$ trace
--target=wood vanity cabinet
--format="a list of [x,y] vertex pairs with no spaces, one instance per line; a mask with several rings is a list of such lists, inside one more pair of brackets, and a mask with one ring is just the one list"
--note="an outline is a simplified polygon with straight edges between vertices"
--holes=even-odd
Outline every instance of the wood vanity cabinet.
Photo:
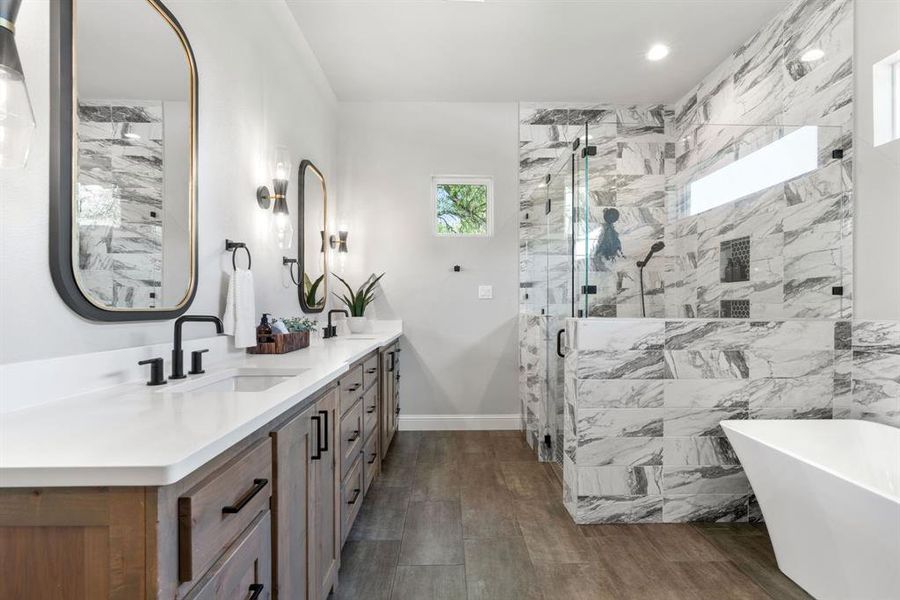
[[352,366],[346,375],[342,377],[339,386],[341,390],[341,477],[341,546],[345,542],[360,510],[368,485],[380,469],[378,423],[380,411],[379,376],[379,355],[376,350]]
[[399,400],[400,352],[399,342],[395,342],[380,350],[381,388],[381,422],[380,426],[381,448],[382,456],[386,453],[398,428],[400,408]]
[[[318,591],[318,596],[311,594],[310,599],[326,600],[332,588],[337,585],[341,551],[340,470],[339,444],[340,418],[339,398],[336,391],[332,391],[317,404],[317,413],[322,419],[322,429],[325,433],[321,442],[321,459],[314,462],[314,480],[317,486],[312,495],[314,499],[314,536],[311,545],[315,554],[315,585]],[[293,600],[292,596],[281,596]]]
[[315,600],[324,599],[335,584],[339,567],[340,521],[337,437],[337,389],[332,389],[311,406],[272,430],[275,484],[273,490],[274,539],[273,546],[275,556],[274,577],[278,598]]
[[107,598],[119,600],[230,600],[234,599],[325,600],[337,586],[341,550],[398,424],[399,346],[396,342],[359,360],[344,376],[322,388],[312,402],[284,413],[174,484],[157,487],[0,488],[0,597],[21,599],[88,600]]

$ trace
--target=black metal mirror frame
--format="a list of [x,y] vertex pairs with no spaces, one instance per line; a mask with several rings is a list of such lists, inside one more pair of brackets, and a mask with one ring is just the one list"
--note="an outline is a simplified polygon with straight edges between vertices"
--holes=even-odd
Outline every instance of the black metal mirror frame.
[[172,27],[178,35],[187,55],[191,78],[191,188],[190,213],[192,236],[190,243],[191,281],[184,297],[177,307],[170,309],[122,309],[104,308],[87,297],[79,285],[74,271],[73,256],[73,160],[74,50],[74,0],[54,0],[50,5],[51,20],[50,29],[50,163],[49,264],[52,278],[58,292],[66,304],[79,315],[91,320],[112,322],[158,320],[166,320],[178,317],[188,309],[195,297],[199,275],[197,259],[198,236],[197,165],[198,99],[198,76],[194,55],[186,35],[174,15],[158,0],[146,0]]
[[[328,284],[328,247],[327,231],[325,228],[327,221],[328,198],[326,181],[324,175],[310,160],[305,159],[300,162],[298,170],[298,207],[297,211],[298,227],[298,268],[299,274],[298,297],[302,312],[310,314],[321,313],[327,304]],[[323,197],[323,221],[320,225],[322,229],[323,261],[323,302],[318,306],[309,306],[306,300],[304,285],[306,272],[305,267],[305,244],[306,240],[305,223],[305,174],[307,169],[311,169],[321,182]]]

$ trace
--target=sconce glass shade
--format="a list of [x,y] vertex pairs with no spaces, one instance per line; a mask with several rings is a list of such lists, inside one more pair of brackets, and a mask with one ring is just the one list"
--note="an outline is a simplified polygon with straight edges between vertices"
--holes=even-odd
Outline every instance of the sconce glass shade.
[[292,165],[289,152],[287,148],[283,146],[280,146],[275,148],[274,157],[274,172],[273,179],[276,181],[288,181],[291,175]]
[[272,226],[272,233],[278,247],[283,250],[290,249],[292,245],[294,230],[289,213],[287,203],[284,197],[276,198],[273,209]]
[[347,253],[348,251],[347,243],[348,231],[338,231],[338,253]]
[[4,25],[4,18],[11,28],[12,19],[0,13],[0,168],[7,169],[24,167],[28,158],[31,140],[35,125],[34,115],[15,43],[14,33]]

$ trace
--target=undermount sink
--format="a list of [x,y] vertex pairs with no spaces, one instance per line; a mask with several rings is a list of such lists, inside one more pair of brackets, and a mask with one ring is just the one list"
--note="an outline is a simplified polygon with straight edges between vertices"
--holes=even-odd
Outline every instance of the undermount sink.
[[240,368],[226,370],[216,373],[208,374],[193,380],[188,380],[182,383],[166,386],[168,389],[163,388],[159,392],[169,392],[212,393],[229,392],[248,393],[265,391],[290,379],[302,373],[308,369],[266,369]]

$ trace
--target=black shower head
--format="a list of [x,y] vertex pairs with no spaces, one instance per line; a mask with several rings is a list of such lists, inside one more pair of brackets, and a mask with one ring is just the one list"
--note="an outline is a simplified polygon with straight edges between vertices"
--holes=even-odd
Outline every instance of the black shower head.
[[650,250],[647,255],[643,261],[638,261],[636,265],[640,268],[644,268],[648,263],[654,254],[659,252],[665,248],[664,242],[658,241],[652,245]]

